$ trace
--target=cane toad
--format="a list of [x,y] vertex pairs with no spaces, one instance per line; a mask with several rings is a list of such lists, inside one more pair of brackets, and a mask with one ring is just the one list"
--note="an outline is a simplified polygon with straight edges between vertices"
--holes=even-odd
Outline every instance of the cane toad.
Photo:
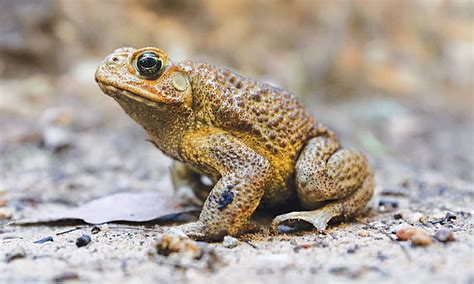
[[[185,233],[196,239],[217,240],[226,235],[235,235],[242,231],[251,216],[260,204],[264,208],[277,207],[284,208],[290,200],[298,200],[302,210],[277,216],[270,227],[276,231],[280,225],[303,221],[311,224],[319,231],[325,230],[327,223],[334,218],[355,216],[361,211],[372,196],[374,187],[373,172],[364,155],[359,152],[341,147],[333,132],[312,118],[292,94],[282,89],[237,74],[229,70],[190,61],[172,62],[164,51],[153,47],[140,48],[119,48],[106,57],[96,71],[95,78],[102,91],[117,101],[127,114],[145,129],[151,142],[165,154],[176,160],[172,168],[172,176],[176,189],[191,188],[199,196],[205,199],[198,221],[179,226]],[[211,187],[200,182],[201,175],[209,176],[213,183]]]

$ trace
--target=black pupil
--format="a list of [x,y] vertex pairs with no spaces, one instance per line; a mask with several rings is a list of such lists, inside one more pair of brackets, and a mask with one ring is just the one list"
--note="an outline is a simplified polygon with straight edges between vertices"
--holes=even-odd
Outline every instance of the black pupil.
[[151,52],[146,52],[139,56],[138,60],[137,61],[137,65],[139,73],[143,76],[150,77],[156,76],[159,72],[160,71],[162,66],[162,62],[156,54]]
[[158,62],[156,57],[153,55],[146,54],[141,56],[140,63],[143,67],[149,68],[154,67],[157,63]]

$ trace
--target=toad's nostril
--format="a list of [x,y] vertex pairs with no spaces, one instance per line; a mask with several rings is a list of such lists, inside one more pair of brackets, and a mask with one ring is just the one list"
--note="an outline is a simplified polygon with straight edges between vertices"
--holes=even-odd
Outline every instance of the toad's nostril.
[[113,58],[112,56],[111,60],[114,62],[118,62],[120,60],[118,58],[114,56]]

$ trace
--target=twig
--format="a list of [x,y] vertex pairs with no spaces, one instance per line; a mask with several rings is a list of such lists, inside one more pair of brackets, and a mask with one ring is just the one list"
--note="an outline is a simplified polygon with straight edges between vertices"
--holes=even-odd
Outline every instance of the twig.
[[88,227],[86,226],[76,226],[76,227],[71,229],[56,233],[56,237],[57,236],[68,233],[84,228]]
[[11,221],[11,222],[6,223],[0,226],[1,228],[16,224],[16,222],[15,221]]
[[412,260],[410,255],[409,253],[404,246],[392,238],[390,234],[370,224],[360,220],[361,219],[355,219],[357,222],[367,226],[387,236],[389,239],[390,240],[398,245],[402,250],[406,257],[407,257],[408,261],[410,261]]
[[120,225],[110,226],[110,224],[109,223],[109,228],[124,229],[130,229],[137,230],[148,231],[152,232],[163,233],[163,232],[159,230],[146,228],[140,227],[128,226],[124,226]]
[[247,243],[249,246],[250,246],[255,249],[258,249],[258,247],[249,241],[247,240],[243,242]]

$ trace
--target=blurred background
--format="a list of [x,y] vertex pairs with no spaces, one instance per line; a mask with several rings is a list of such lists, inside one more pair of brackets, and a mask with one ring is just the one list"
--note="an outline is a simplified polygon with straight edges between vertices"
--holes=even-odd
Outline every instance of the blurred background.
[[[298,0],[135,0],[0,0],[0,282],[60,282],[67,280],[119,283],[177,283],[181,282],[224,283],[233,280],[244,283],[287,283],[298,279],[297,283],[333,282],[354,279],[370,282],[417,282],[474,283],[472,271],[474,174],[474,153],[473,34],[474,2],[470,0]],[[103,225],[96,235],[89,226],[66,235],[65,227],[39,226],[8,226],[9,222],[73,207],[95,198],[117,192],[172,192],[169,170],[171,161],[146,140],[145,132],[127,116],[114,100],[102,93],[94,81],[94,71],[106,55],[122,46],[158,46],[174,61],[186,60],[203,61],[232,69],[242,75],[280,86],[294,93],[315,117],[335,131],[345,146],[356,147],[366,153],[375,169],[376,194],[368,206],[367,226],[354,222],[331,228],[327,235],[312,233],[299,236],[255,236],[255,246],[250,242],[232,250],[216,245],[217,257],[208,258],[218,264],[221,256],[228,265],[212,270],[214,266],[182,266],[163,256],[151,256],[160,233],[138,226],[119,227]],[[455,241],[449,244],[435,242],[428,248],[416,248],[393,241],[404,221],[436,236],[444,228],[445,240],[455,231]],[[82,234],[92,234],[90,247],[77,249],[74,240]],[[41,245],[33,242],[53,235],[55,240]],[[205,256],[197,263],[206,264]]]
[[89,197],[92,193],[122,190],[142,190],[148,187],[169,186],[168,173],[169,160],[146,143],[144,132],[126,116],[112,99],[102,94],[94,81],[94,71],[104,57],[118,47],[156,46],[165,50],[173,61],[189,59],[231,68],[241,74],[278,85],[291,91],[302,100],[315,117],[334,129],[347,145],[354,145],[366,151],[378,171],[379,183],[386,184],[385,176],[398,177],[401,170],[409,172],[429,172],[448,180],[455,179],[473,181],[474,150],[473,113],[474,108],[473,85],[473,1],[451,1],[433,0],[409,1],[400,0],[378,1],[295,1],[207,0],[199,1],[147,0],[135,1],[47,0],[39,1],[17,0],[0,0],[0,131],[1,190],[8,192],[12,198],[26,195],[81,200]]

